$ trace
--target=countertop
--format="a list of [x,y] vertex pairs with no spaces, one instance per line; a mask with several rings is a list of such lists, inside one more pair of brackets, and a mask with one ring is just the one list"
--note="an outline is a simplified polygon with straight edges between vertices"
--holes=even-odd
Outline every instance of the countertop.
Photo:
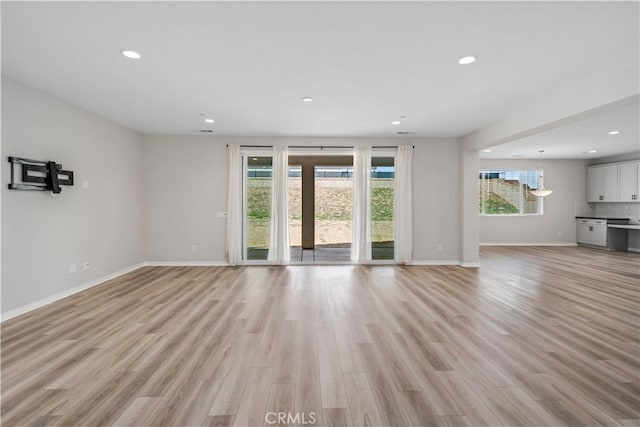
[[590,219],[609,220],[622,221],[626,220],[627,221],[631,219],[629,218],[620,218],[608,217],[588,216],[577,216],[574,218],[579,219]]
[[616,228],[634,230],[640,230],[640,224],[609,224],[608,227],[612,228]]

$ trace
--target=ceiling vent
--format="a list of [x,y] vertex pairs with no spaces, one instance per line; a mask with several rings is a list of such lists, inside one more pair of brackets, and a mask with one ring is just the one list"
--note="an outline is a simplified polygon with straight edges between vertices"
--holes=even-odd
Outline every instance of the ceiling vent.
[[214,131],[210,129],[202,129],[200,130],[195,130],[195,132],[208,133],[213,133]]
[[398,135],[413,135],[416,133],[414,132],[403,131],[399,131],[395,133]]

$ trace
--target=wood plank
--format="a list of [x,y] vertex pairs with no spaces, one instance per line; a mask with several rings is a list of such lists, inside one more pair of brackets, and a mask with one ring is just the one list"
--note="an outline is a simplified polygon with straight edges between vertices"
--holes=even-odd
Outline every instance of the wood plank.
[[314,413],[317,425],[387,426],[460,425],[639,425],[640,413],[640,255],[632,253],[598,251],[577,247],[481,248],[481,269],[435,266],[146,267],[2,323],[1,425],[264,425],[267,411],[286,412],[301,426],[301,416]]

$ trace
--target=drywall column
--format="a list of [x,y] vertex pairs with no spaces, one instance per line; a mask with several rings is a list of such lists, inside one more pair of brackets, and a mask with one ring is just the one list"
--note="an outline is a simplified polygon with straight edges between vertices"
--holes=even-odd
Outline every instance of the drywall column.
[[460,255],[461,265],[465,267],[475,267],[479,266],[479,229],[478,206],[478,183],[479,155],[477,151],[473,150],[468,150],[462,147],[460,153],[461,172],[462,176],[461,183],[462,187],[461,192],[461,222]]

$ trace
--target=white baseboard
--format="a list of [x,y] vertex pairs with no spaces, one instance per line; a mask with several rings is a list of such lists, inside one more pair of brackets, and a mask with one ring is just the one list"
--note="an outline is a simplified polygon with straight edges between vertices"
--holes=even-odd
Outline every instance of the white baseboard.
[[144,266],[144,263],[140,263],[115,272],[90,281],[75,287],[62,291],[50,296],[16,308],[4,313],[0,314],[0,323],[38,308],[49,304],[77,293],[93,287],[138,269]]
[[564,247],[577,246],[577,243],[569,243],[547,242],[521,242],[515,243],[509,242],[511,243],[480,243],[479,246],[553,246]]
[[480,263],[478,262],[474,262],[476,263],[460,263],[460,266],[467,268],[478,268],[480,267]]
[[226,262],[220,261],[147,261],[143,263],[143,266],[168,266],[172,267],[191,266],[230,266],[230,264]]
[[640,248],[628,247],[627,250],[631,252],[636,252],[640,253]]
[[425,266],[446,265],[461,265],[461,264],[459,260],[413,260],[405,265],[420,266]]
[[406,265],[421,266],[449,266],[454,265],[461,266],[467,268],[476,268],[481,266],[478,262],[474,263],[465,263],[458,260],[414,260]]
[[[231,266],[231,264],[219,261],[154,261],[152,262],[148,261],[143,263],[143,266],[165,266],[170,267],[193,266]],[[379,262],[359,263],[347,261],[347,262],[334,263],[312,262],[306,263],[298,262],[288,264],[284,266],[308,266],[339,265],[351,266],[364,265],[376,266],[389,265],[402,265],[404,264],[397,264],[393,261],[385,262]],[[403,265],[422,266],[436,265],[461,265],[460,260],[414,260]],[[238,266],[277,266],[277,265],[265,263],[238,264]]]

